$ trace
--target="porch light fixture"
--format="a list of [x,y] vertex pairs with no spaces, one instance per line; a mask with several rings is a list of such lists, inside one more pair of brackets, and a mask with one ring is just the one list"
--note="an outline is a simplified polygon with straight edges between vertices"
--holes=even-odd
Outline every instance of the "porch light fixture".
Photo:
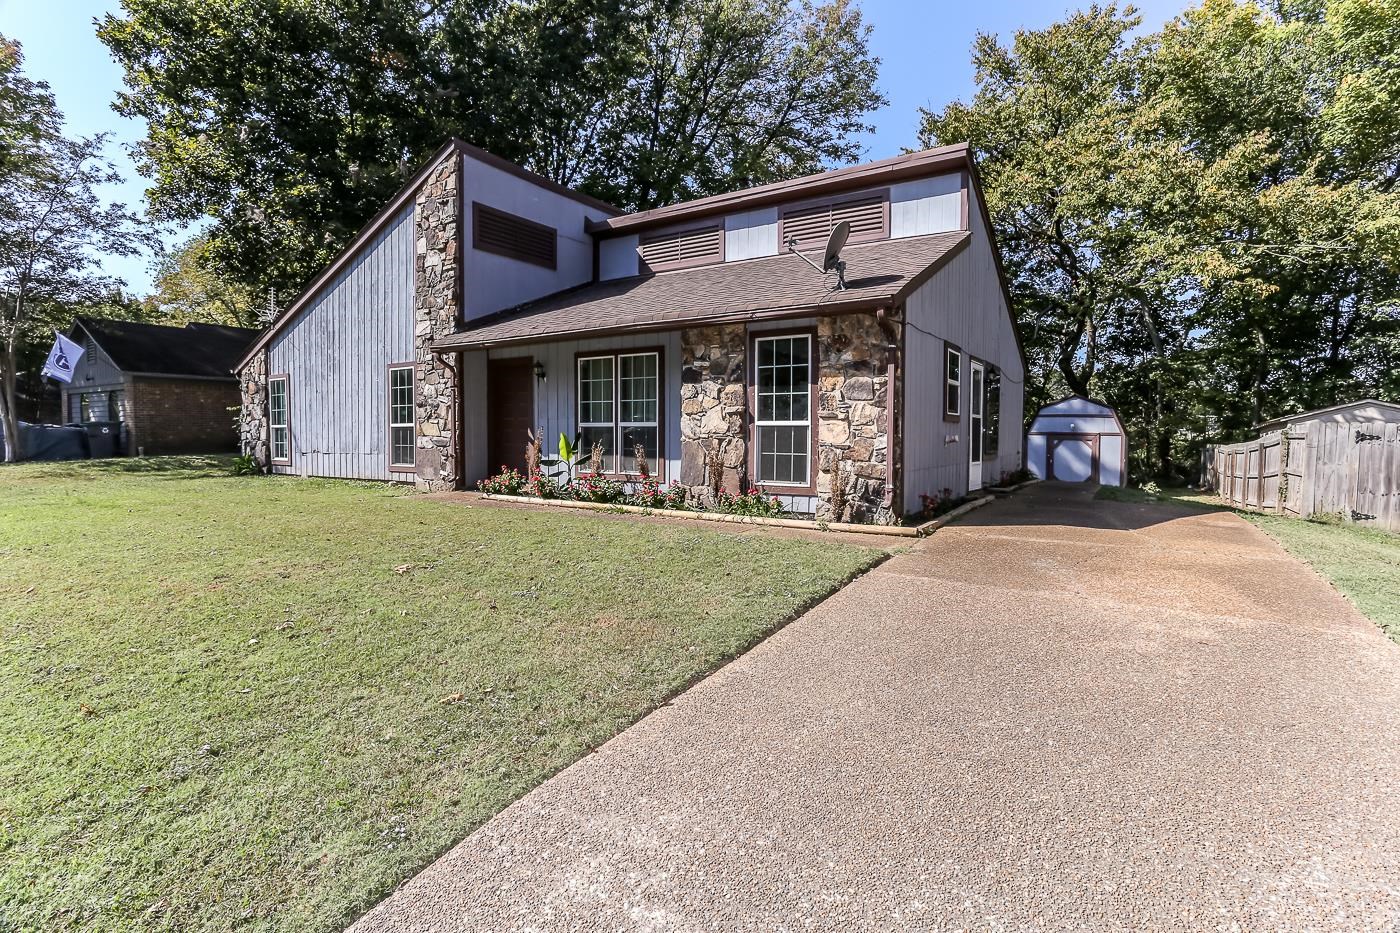
[[541,382],[545,381],[546,377],[545,367],[541,361],[535,360],[533,367],[533,372],[537,380]]

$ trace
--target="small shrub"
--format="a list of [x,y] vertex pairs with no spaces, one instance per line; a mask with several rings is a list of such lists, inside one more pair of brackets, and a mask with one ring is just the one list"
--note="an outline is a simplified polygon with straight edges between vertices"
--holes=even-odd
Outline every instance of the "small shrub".
[[241,455],[234,458],[230,467],[230,473],[235,476],[259,475],[261,471],[254,458],[250,456]]
[[1140,487],[1143,493],[1154,498],[1160,498],[1162,491],[1160,487],[1155,481],[1149,481]]
[[[623,483],[598,473],[589,472],[584,474],[567,488],[571,498],[580,501],[603,503],[621,503],[626,497],[625,487]],[[595,454],[600,450],[600,444],[595,449]]]
[[525,477],[518,471],[502,464],[500,474],[478,481],[478,490],[484,493],[498,495],[520,495],[526,491],[527,482]]
[[776,497],[768,497],[755,487],[751,487],[747,492],[741,495],[733,495],[721,489],[713,496],[709,505],[709,510],[721,513],[770,517],[780,516],[785,513],[781,501]]

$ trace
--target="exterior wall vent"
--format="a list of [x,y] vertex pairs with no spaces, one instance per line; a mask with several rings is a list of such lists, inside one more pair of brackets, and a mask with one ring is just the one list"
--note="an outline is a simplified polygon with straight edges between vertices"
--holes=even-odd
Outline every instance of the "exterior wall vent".
[[785,253],[789,237],[796,238],[798,248],[821,248],[832,230],[840,221],[849,221],[851,225],[850,243],[868,242],[887,238],[889,229],[888,195],[882,193],[877,195],[864,195],[856,199],[823,203],[791,209],[782,213],[779,234],[779,251]]
[[723,261],[723,235],[719,224],[702,228],[668,232],[643,237],[639,243],[638,250],[644,271],[656,271],[683,268]]
[[476,202],[472,203],[473,249],[503,256],[550,269],[557,269],[557,232],[555,228]]

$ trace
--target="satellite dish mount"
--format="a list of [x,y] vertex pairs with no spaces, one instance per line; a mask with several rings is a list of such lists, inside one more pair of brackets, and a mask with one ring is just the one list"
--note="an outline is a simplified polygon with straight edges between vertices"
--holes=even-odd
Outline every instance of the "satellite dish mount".
[[836,272],[839,291],[847,288],[844,276],[846,265],[839,255],[846,243],[850,233],[851,226],[848,221],[840,221],[831,231],[823,253],[823,259],[820,265],[804,254],[798,251],[796,237],[788,236],[787,243],[789,251],[797,255],[818,272],[824,275]]

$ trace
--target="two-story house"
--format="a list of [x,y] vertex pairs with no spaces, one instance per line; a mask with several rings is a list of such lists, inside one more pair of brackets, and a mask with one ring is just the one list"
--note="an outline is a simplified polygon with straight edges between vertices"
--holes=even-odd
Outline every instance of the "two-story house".
[[[920,496],[974,490],[1021,466],[1024,360],[969,150],[951,146],[632,214],[574,192],[458,140],[446,145],[259,339],[241,362],[243,447],[274,473],[411,481],[426,489],[466,488],[504,465],[523,467],[528,431],[582,436],[585,448],[601,442],[608,472],[635,478],[639,450],[660,480],[701,492],[720,470],[728,489],[756,487],[781,498],[792,511],[834,520],[893,522],[920,508]],[[848,221],[844,283],[816,268],[832,229]]]

